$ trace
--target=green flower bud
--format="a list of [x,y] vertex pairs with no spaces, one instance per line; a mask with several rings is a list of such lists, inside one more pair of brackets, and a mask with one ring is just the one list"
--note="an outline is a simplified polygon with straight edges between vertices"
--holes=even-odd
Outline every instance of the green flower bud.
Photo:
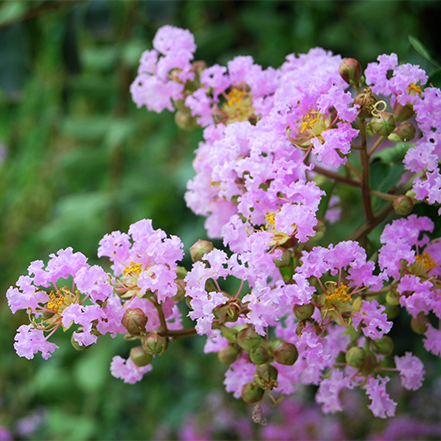
[[163,351],[165,344],[165,339],[156,332],[152,332],[145,336],[146,337],[142,340],[142,344],[145,351],[146,352],[150,354],[159,354]]
[[386,302],[390,305],[395,306],[400,304],[400,303],[397,291],[388,291],[388,293],[386,295]]
[[361,373],[366,376],[372,372],[373,372],[377,365],[377,359],[374,353],[371,352],[366,355],[366,359],[362,367],[361,368]]
[[223,364],[228,365],[232,364],[237,358],[240,352],[238,348],[237,347],[230,344],[229,345],[221,349],[218,353],[218,357],[219,361]]
[[363,300],[361,296],[359,296],[353,301],[352,305],[353,309],[358,312],[360,311],[362,306],[362,302]]
[[256,366],[256,370],[254,376],[254,380],[256,384],[260,387],[264,389],[271,389],[274,387],[278,387],[277,379],[278,377],[278,371],[273,365],[267,364],[264,364]]
[[278,250],[282,251],[282,255],[280,259],[272,259],[275,264],[277,268],[284,268],[290,266],[291,262],[291,256],[290,251],[283,247],[277,247],[276,250]]
[[396,214],[403,215],[408,215],[412,211],[414,204],[412,198],[409,197],[405,195],[399,195],[393,202],[393,207]]
[[134,335],[139,335],[144,332],[145,332],[145,328],[148,321],[148,318],[140,308],[129,308],[125,312],[121,321],[122,325],[125,327],[129,334]]
[[416,333],[420,335],[425,334],[428,328],[429,321],[426,315],[422,312],[421,312],[416,316],[418,317],[412,317],[411,322],[411,329]]
[[342,78],[350,85],[359,87],[360,84],[363,80],[362,69],[360,63],[356,59],[350,58],[346,58],[348,59],[343,60],[339,68],[339,72]]
[[368,124],[368,125],[372,132],[374,134],[382,136],[387,136],[392,133],[396,126],[394,118],[392,114],[388,112],[380,112],[377,116],[373,117],[371,121]]
[[185,99],[174,100],[172,99],[173,104],[176,110],[180,110],[184,111],[189,109],[185,106]]
[[264,392],[264,390],[259,387],[255,382],[250,382],[243,385],[242,390],[241,396],[244,401],[249,404],[252,404],[261,400],[263,396]]
[[211,242],[204,240],[198,240],[195,244],[190,247],[190,254],[193,262],[203,261],[203,257],[208,253],[211,252],[214,248],[213,244]]
[[354,346],[349,349],[346,353],[345,360],[346,358],[346,363],[350,366],[358,369],[362,367],[366,360],[366,352],[361,348]]
[[314,313],[315,309],[314,305],[310,304],[306,304],[302,305],[295,305],[293,309],[293,311],[296,317],[300,320],[305,320],[311,317]]
[[241,330],[237,335],[237,342],[239,346],[247,351],[251,351],[259,346],[263,338],[253,329],[255,328],[251,325],[247,325],[247,327]]
[[180,279],[176,279],[175,282],[175,283],[177,286],[177,293],[171,298],[175,301],[181,301],[185,300],[186,287],[186,283],[184,280]]
[[414,112],[412,104],[408,103],[406,103],[403,107],[397,100],[393,108],[393,115],[396,122],[399,122],[404,121],[410,118],[414,115]]
[[223,335],[230,343],[237,343],[238,332],[246,327],[246,325],[241,325],[238,327],[227,327],[222,325],[220,328]]
[[392,133],[388,136],[388,139],[393,142],[405,142],[410,141],[415,137],[416,131],[415,127],[410,123],[408,122],[404,122],[400,124],[400,126],[395,128]]
[[78,351],[82,351],[87,349],[91,347],[92,345],[93,344],[86,346],[81,344],[77,342],[74,338],[74,334],[72,334],[71,337],[71,343],[74,349]]
[[142,346],[135,346],[137,347],[133,347],[130,351],[130,358],[134,364],[138,367],[142,367],[147,365],[150,364],[154,357],[150,354],[145,352]]
[[274,351],[274,358],[277,363],[284,365],[290,365],[288,366],[294,365],[298,357],[298,351],[295,345],[287,342],[283,340],[279,340],[279,343]]
[[264,364],[268,362],[270,358],[270,355],[268,351],[264,346],[260,345],[260,346],[250,351],[249,355],[250,359],[251,362],[256,365],[260,365]]
[[185,279],[186,276],[188,272],[186,268],[182,266],[177,266],[176,272],[177,278],[178,279]]
[[370,88],[365,88],[363,93],[359,93],[356,97],[354,101],[354,105],[358,105],[360,109],[358,117],[363,118],[368,118],[372,117],[372,112],[377,101]]
[[375,352],[376,352],[383,355],[389,355],[393,352],[394,344],[392,340],[389,336],[384,336],[381,338],[373,341],[373,345]]
[[183,130],[189,131],[194,129],[198,127],[198,124],[196,119],[192,116],[190,110],[188,109],[184,109],[186,110],[179,110],[175,113],[175,117],[174,115],[176,125]]

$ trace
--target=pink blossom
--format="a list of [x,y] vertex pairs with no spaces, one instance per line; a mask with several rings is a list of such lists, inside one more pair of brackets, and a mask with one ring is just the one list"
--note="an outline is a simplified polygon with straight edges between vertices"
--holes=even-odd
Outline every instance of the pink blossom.
[[384,312],[385,310],[385,306],[377,304],[379,303],[375,299],[370,302],[365,300],[362,301],[362,305],[360,313],[354,313],[352,323],[355,329],[357,329],[361,322],[363,324],[362,329],[365,336],[374,339],[378,339],[389,332],[392,327],[392,322],[387,321],[387,316]]
[[424,346],[426,350],[432,352],[434,355],[441,356],[441,331],[435,328],[428,322],[428,327],[426,333],[425,332]]
[[401,357],[395,356],[394,359],[396,366],[400,373],[402,385],[409,390],[416,390],[421,387],[424,375],[424,368],[423,364],[417,357],[413,356],[410,352],[406,352],[404,356]]
[[334,369],[330,377],[324,379],[320,384],[320,386],[315,398],[318,404],[323,404],[323,411],[326,413],[334,413],[343,409],[339,397],[340,391],[344,388],[351,388],[350,379],[349,377],[344,377],[343,371],[339,369]]
[[367,383],[366,387],[367,394],[372,401],[372,403],[368,406],[376,417],[384,418],[391,417],[395,415],[395,410],[397,403],[394,402],[386,392],[386,383],[390,380],[389,377],[378,377],[376,378],[370,378]]
[[115,356],[112,360],[110,367],[111,374],[116,378],[122,379],[126,383],[133,384],[141,380],[144,374],[152,370],[152,366],[150,364],[146,366],[142,367],[138,367],[133,363],[131,359],[125,360],[119,356]]
[[224,384],[227,392],[233,392],[234,398],[240,398],[242,390],[243,385],[254,380],[255,366],[244,358],[240,358],[231,364],[225,375]]
[[37,329],[31,324],[27,325],[21,325],[18,329],[15,338],[14,348],[19,356],[29,359],[33,359],[35,354],[40,351],[44,359],[48,359],[53,351],[59,347],[55,344],[47,341],[42,330]]

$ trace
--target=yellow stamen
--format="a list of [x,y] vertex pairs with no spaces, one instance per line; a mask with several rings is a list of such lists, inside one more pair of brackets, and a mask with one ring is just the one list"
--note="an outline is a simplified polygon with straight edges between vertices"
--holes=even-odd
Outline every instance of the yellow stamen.
[[140,263],[135,262],[131,261],[129,266],[124,268],[123,273],[124,276],[128,276],[130,273],[134,273],[138,275],[141,274],[142,270],[142,264]]
[[312,129],[315,124],[319,121],[322,115],[318,112],[316,110],[310,109],[307,114],[302,116],[301,119],[302,121],[299,127],[301,133],[303,134],[306,130],[311,129]]
[[412,94],[412,92],[416,94],[417,93],[422,93],[422,91],[421,87],[416,85],[412,83],[407,87],[407,92],[410,94]]
[[340,284],[332,293],[327,295],[326,298],[329,300],[335,300],[344,302],[348,301],[352,301],[351,295],[348,294],[348,290],[349,290],[348,286],[344,285],[345,284]]
[[436,265],[436,263],[431,257],[428,253],[424,253],[421,257],[421,255],[417,255],[416,258],[417,262],[421,263],[425,268],[429,271],[435,267]]
[[242,101],[247,94],[247,92],[243,91],[234,88],[226,95],[227,97],[227,105],[228,107],[232,107],[234,105],[240,105]]
[[265,216],[265,220],[268,222],[265,227],[267,230],[270,226],[271,224],[272,228],[275,228],[275,218],[276,214],[280,212],[280,210],[276,211],[278,212],[271,212],[266,214]]

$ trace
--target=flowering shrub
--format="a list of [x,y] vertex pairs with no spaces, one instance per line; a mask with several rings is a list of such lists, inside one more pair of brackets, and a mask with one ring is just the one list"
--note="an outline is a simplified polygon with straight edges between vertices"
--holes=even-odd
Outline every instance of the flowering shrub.
[[[12,313],[24,308],[31,322],[18,328],[15,346],[18,355],[31,359],[39,351],[45,359],[58,347],[49,340],[54,331],[75,327],[71,342],[76,349],[86,349],[106,333],[140,343],[131,349],[129,360],[115,355],[110,368],[113,376],[132,384],[152,369],[151,361],[173,346],[175,340],[196,335],[207,335],[206,352],[217,352],[220,362],[229,366],[224,383],[227,391],[251,404],[256,403],[253,420],[265,422],[260,402],[266,393],[275,404],[302,384],[319,386],[316,399],[326,414],[341,411],[340,390],[364,388],[373,414],[381,419],[395,415],[396,404],[385,389],[393,372],[399,373],[404,389],[417,390],[425,377],[423,363],[410,352],[393,356],[394,344],[389,334],[394,325],[390,307],[403,306],[412,317],[411,328],[423,336],[425,349],[441,356],[441,331],[435,327],[435,317],[441,319],[440,279],[441,247],[439,240],[428,235],[435,228],[431,219],[411,214],[414,204],[440,205],[441,199],[441,178],[439,170],[441,119],[441,91],[427,84],[427,75],[417,66],[399,65],[396,55],[382,55],[363,72],[356,59],[343,59],[317,47],[305,55],[288,55],[282,67],[264,69],[248,57],[236,57],[225,67],[192,60],[196,47],[191,32],[166,25],[156,33],[152,50],[144,52],[131,92],[135,103],[153,111],[176,110],[175,121],[182,129],[204,126],[203,139],[195,153],[195,176],[188,184],[186,203],[196,214],[204,216],[208,237],[222,239],[226,250],[215,249],[209,241],[199,241],[190,249],[194,266],[189,270],[177,264],[183,259],[182,240],[153,228],[151,220],[142,220],[130,226],[128,233],[115,231],[101,239],[97,256],[111,259],[111,272],[88,264],[86,256],[69,248],[50,255],[48,263],[33,261],[27,271],[6,294]],[[344,222],[344,208],[334,188],[347,185],[358,189],[365,210],[358,228],[339,243],[317,246],[326,240],[326,223]],[[370,169],[386,153],[403,156],[402,166],[373,190]],[[397,218],[384,226],[379,249],[372,250],[367,236],[394,212]],[[180,302],[187,305],[194,328],[182,327]],[[228,278],[238,279],[238,291],[227,293],[224,281]]]

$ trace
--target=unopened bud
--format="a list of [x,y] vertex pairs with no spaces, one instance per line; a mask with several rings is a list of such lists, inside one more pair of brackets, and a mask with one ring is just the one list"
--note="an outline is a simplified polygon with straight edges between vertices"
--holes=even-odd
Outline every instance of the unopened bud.
[[92,344],[87,346],[79,343],[75,340],[74,335],[73,333],[71,336],[71,343],[74,349],[78,351],[82,351],[87,349],[91,347],[92,345]]
[[261,365],[266,363],[270,360],[270,355],[268,351],[264,346],[260,345],[260,346],[250,351],[249,356],[250,356],[250,360],[253,364],[257,365]]
[[404,121],[410,118],[414,115],[414,111],[411,103],[407,103],[403,106],[397,101],[396,101],[393,108],[393,115],[396,122],[399,122]]
[[213,244],[211,242],[204,240],[198,240],[195,244],[190,247],[190,254],[193,262],[203,261],[203,257],[208,253],[211,252],[214,248]]
[[368,118],[372,117],[372,112],[377,101],[370,88],[365,88],[363,92],[358,94],[354,101],[354,105],[359,105],[359,118]]
[[253,325],[247,325],[247,327],[241,330],[237,335],[237,342],[239,346],[248,351],[250,351],[256,348],[261,344],[262,338],[254,329]]
[[393,142],[405,142],[410,141],[415,137],[416,131],[415,127],[410,123],[406,121],[402,123],[401,122],[400,126],[396,127],[393,131],[388,137],[389,140]]
[[294,364],[298,358],[298,351],[295,345],[287,342],[281,339],[274,352],[274,358],[277,363],[284,365],[288,365],[290,366]]
[[159,354],[163,351],[165,344],[165,339],[156,332],[151,332],[143,339],[142,344],[145,351],[150,354]]
[[346,358],[346,363],[350,366],[358,369],[362,367],[365,362],[366,358],[366,352],[361,348],[354,346],[349,349],[346,353],[345,360]]
[[300,320],[305,320],[311,317],[314,313],[315,309],[314,305],[310,304],[298,305],[293,306],[293,311],[296,317]]
[[242,391],[241,396],[244,401],[249,404],[252,404],[261,400],[263,396],[264,392],[264,390],[259,387],[255,382],[249,382],[245,384],[244,384],[242,388]]
[[373,341],[373,345],[375,352],[376,352],[383,355],[388,355],[392,353],[394,346],[394,344],[392,340],[389,336],[384,336],[381,338]]
[[148,320],[148,318],[143,311],[139,308],[129,308],[125,312],[121,321],[122,324],[130,334],[135,335],[139,335],[143,332],[145,332],[145,328]]
[[188,272],[186,268],[182,266],[177,266],[176,271],[177,280],[178,279],[185,279],[186,275],[187,277]]
[[370,352],[366,355],[366,360],[361,368],[361,372],[363,375],[367,375],[374,371],[377,365],[377,359],[374,353]]
[[172,100],[173,104],[177,111],[178,110],[188,110],[188,109],[185,105],[185,99],[180,99],[178,100]]
[[278,375],[278,371],[273,365],[267,364],[264,364],[256,366],[256,370],[254,376],[254,380],[257,385],[264,389],[271,389],[274,387],[278,387],[277,381]]
[[371,121],[367,124],[374,135],[387,136],[392,133],[396,126],[394,118],[392,114],[388,112],[380,112],[377,116],[373,117]]
[[[241,330],[235,327],[231,327],[221,326],[221,331],[224,337],[231,343],[237,343],[237,339],[239,330]],[[243,329],[243,327],[241,326],[245,326],[247,325],[241,325],[240,328]]]
[[146,353],[142,346],[135,346],[137,347],[133,347],[130,351],[130,358],[134,364],[138,367],[142,367],[147,365],[150,364],[153,359],[152,355],[148,353]]
[[191,115],[191,111],[187,109],[183,110],[179,110],[175,113],[175,117],[174,115],[176,125],[183,130],[189,131],[194,129],[198,127],[198,124],[196,119]]
[[428,328],[429,321],[426,315],[422,312],[421,312],[416,316],[418,317],[412,317],[411,322],[411,329],[416,333],[420,335],[425,334]]
[[171,298],[175,301],[180,301],[185,300],[186,287],[186,283],[184,280],[180,279],[176,279],[175,282],[175,283],[177,286],[177,293]]
[[386,302],[390,305],[395,306],[400,304],[400,302],[397,291],[388,291],[386,295]]
[[284,268],[290,266],[291,262],[291,256],[290,251],[283,247],[277,247],[276,250],[280,250],[282,253],[281,257],[278,259],[272,259],[275,264],[277,268]]
[[393,207],[396,214],[403,215],[408,215],[412,211],[414,204],[412,198],[409,197],[405,195],[399,195],[393,202]]
[[229,365],[236,361],[238,355],[240,351],[237,347],[232,345],[228,345],[220,350],[218,353],[218,358],[221,363],[227,365]]
[[359,296],[353,301],[352,306],[352,307],[355,311],[360,312],[362,306],[362,302],[363,300],[361,296]]
[[350,58],[346,58],[348,59],[343,60],[339,68],[339,72],[342,78],[350,85],[359,87],[363,79],[362,70],[360,63],[356,59]]

